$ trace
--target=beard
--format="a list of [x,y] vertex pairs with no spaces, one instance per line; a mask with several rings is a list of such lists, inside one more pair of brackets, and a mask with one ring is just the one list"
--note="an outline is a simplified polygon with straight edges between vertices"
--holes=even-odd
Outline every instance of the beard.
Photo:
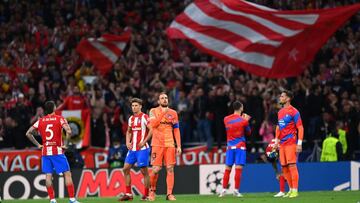
[[168,107],[168,104],[160,104],[161,107]]

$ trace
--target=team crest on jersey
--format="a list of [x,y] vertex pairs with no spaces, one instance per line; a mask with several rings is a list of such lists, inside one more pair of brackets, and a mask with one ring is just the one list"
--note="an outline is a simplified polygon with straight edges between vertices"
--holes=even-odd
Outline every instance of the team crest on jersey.
[[288,122],[289,124],[292,118],[289,114],[286,114],[283,119],[280,119],[278,123],[280,127],[280,128],[284,128]]
[[173,119],[173,116],[171,114],[167,114],[166,117],[168,119]]
[[72,132],[71,141],[71,142],[76,143],[82,140],[82,139],[84,135],[84,124],[81,118],[73,117],[68,117],[66,118],[70,127]]

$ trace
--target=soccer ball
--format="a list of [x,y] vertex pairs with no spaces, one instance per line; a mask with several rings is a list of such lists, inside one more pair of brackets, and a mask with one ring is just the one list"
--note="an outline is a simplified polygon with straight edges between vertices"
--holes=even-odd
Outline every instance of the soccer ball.
[[208,175],[206,179],[206,186],[210,191],[213,194],[217,194],[221,192],[223,188],[222,185],[223,172],[219,171],[221,170],[217,170],[215,171],[214,171],[209,174]]
[[277,150],[273,150],[271,151],[266,153],[267,157],[271,159],[277,159],[278,157],[278,151]]

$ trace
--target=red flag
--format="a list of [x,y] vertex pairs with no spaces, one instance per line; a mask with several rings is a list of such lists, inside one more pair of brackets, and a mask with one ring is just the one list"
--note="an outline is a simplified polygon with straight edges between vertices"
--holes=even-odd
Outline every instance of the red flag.
[[360,4],[356,4],[348,6],[329,9],[298,11],[279,11],[249,2],[238,0],[198,0],[188,6],[183,13],[177,16],[170,26],[166,31],[169,38],[174,39],[187,39],[198,48],[207,53],[237,66],[242,69],[255,75],[272,78],[281,78],[300,75],[312,60],[317,52],[321,47],[338,28],[349,18],[360,9]]
[[98,70],[99,70],[100,74],[104,75],[108,73],[111,69],[113,65],[117,60],[122,53],[125,48],[127,43],[131,36],[131,31],[126,31],[121,35],[117,36],[119,35],[104,34],[99,38],[96,39],[92,38],[81,40],[76,49],[79,54],[85,59],[91,61]]

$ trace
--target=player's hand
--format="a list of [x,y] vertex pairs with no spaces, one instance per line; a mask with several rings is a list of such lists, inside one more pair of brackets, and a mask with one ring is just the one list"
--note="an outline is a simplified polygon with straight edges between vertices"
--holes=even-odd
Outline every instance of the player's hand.
[[37,147],[40,149],[44,148],[43,147],[43,145],[38,145]]
[[67,149],[69,148],[65,145],[62,145],[61,148],[66,150]]
[[302,152],[302,145],[297,145],[296,148],[296,152],[298,153]]
[[251,119],[251,116],[247,115],[249,114],[243,113],[242,115],[242,119],[243,118],[248,121]]
[[141,147],[145,146],[146,142],[144,141],[143,141],[138,144],[139,148],[143,148]]
[[273,145],[273,150],[278,150],[279,148],[279,143],[277,143]]
[[129,150],[132,149],[132,144],[131,143],[127,143],[126,145]]
[[176,152],[177,155],[180,155],[182,152],[181,147],[177,147]]

